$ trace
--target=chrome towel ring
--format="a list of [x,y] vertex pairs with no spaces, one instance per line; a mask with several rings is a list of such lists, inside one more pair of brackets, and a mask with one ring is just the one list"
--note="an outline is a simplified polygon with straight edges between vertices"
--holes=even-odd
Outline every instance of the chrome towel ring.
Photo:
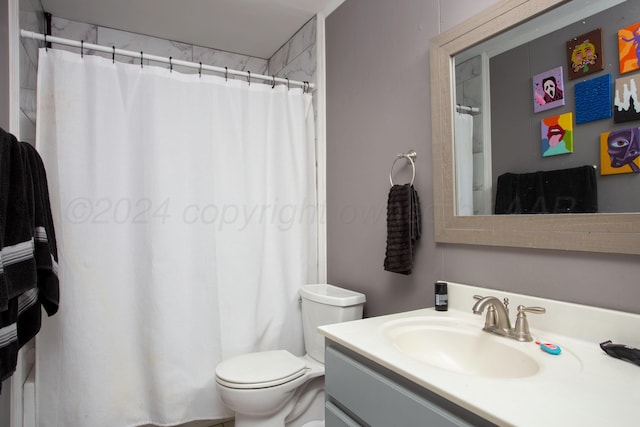
[[397,154],[395,160],[393,161],[389,175],[389,180],[392,187],[394,185],[392,177],[393,171],[395,165],[398,160],[403,158],[407,159],[410,163],[412,167],[412,176],[411,180],[410,185],[413,185],[415,178],[416,169],[415,166],[415,161],[417,154],[413,149],[407,153],[403,153]]

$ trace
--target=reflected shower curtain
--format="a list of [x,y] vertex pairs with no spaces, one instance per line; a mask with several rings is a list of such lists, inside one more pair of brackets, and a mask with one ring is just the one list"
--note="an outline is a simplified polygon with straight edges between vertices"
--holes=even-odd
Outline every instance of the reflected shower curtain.
[[474,210],[473,199],[473,117],[472,115],[459,112],[455,112],[455,153],[456,175],[456,211],[457,215],[473,215]]
[[232,415],[222,405],[215,386],[215,367],[220,360],[243,352],[282,348],[297,354],[304,353],[297,291],[302,284],[316,281],[315,155],[311,96],[303,91],[212,76],[171,72],[165,68],[116,63],[104,58],[48,49],[39,51],[37,145],[47,167],[55,225],[59,238],[61,297],[59,314],[45,322],[36,344],[38,425],[43,426],[76,427],[125,427],[148,423],[169,425],[198,419],[217,419]]

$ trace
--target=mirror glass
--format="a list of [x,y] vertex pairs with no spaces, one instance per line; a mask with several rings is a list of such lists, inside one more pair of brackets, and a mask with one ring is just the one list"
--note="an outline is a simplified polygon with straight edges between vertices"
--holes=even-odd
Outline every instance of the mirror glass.
[[[640,158],[637,151],[640,120],[615,122],[614,100],[622,91],[622,105],[627,98],[635,113],[636,85],[628,80],[616,90],[615,84],[622,78],[640,75],[640,70],[620,73],[618,31],[640,22],[640,3],[636,0],[503,0],[457,26],[433,38],[430,43],[432,142],[435,241],[445,243],[582,251],[640,255],[640,173],[636,173],[629,158],[640,168]],[[632,28],[622,35],[627,39],[623,57],[639,55],[640,33]],[[534,190],[529,206],[522,192],[510,198],[503,195],[528,186]],[[574,183],[585,187],[569,195],[553,193],[559,189],[571,188]],[[582,173],[582,179],[564,175]],[[500,201],[500,214],[496,214],[496,200]],[[498,185],[501,178],[510,185]],[[623,174],[622,166],[632,169]],[[562,66],[562,77],[556,70]],[[598,59],[593,57],[592,44]]]
[[[559,214],[640,212],[640,158],[640,75],[636,65],[621,64],[619,49],[640,57],[640,29],[633,30],[640,25],[640,1],[598,0],[594,1],[571,1],[456,53],[452,60],[455,107],[453,118],[455,173],[455,211],[458,216],[504,214]],[[621,74],[622,65],[628,68]]]

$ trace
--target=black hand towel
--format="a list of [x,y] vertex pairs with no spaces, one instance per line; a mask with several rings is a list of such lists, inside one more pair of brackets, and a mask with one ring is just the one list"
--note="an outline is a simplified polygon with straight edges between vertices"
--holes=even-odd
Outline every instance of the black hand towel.
[[386,256],[384,262],[384,270],[407,275],[412,273],[415,242],[421,238],[421,215],[419,197],[413,186],[409,184],[402,185],[392,185],[388,196],[387,213],[387,241]]

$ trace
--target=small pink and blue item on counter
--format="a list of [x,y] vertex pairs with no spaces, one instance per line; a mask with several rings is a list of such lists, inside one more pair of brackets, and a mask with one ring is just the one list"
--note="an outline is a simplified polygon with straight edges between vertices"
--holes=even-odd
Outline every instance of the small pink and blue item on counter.
[[538,341],[534,342],[538,345],[539,345],[540,349],[550,354],[555,355],[559,355],[561,352],[561,348],[555,344]]

